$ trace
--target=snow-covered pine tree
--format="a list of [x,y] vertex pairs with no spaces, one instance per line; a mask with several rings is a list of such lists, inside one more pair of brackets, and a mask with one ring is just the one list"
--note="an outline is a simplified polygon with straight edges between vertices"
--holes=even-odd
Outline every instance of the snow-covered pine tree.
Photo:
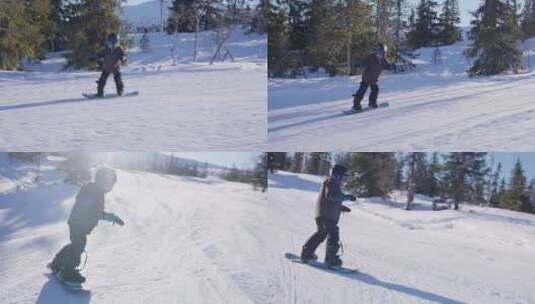
[[517,20],[516,13],[513,6],[500,0],[485,0],[484,2],[474,14],[475,19],[472,23],[474,26],[472,33],[474,40],[473,44],[466,52],[467,57],[476,59],[468,71],[470,76],[485,75],[493,75],[512,70],[516,73],[521,66],[521,53],[517,48],[517,43],[519,36],[519,26],[516,21]]

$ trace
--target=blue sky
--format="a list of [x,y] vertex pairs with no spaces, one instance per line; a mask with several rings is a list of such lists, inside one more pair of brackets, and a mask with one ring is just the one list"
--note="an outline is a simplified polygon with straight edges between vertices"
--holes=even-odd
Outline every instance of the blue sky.
[[504,176],[508,179],[513,168],[517,160],[520,159],[525,175],[530,179],[535,178],[535,152],[515,153],[495,153],[490,153],[489,158],[489,162],[491,156],[494,155],[495,161],[496,166],[498,162],[502,162],[502,176]]
[[252,169],[256,163],[256,159],[262,153],[256,152],[174,152],[173,155],[179,157],[197,160],[203,162],[207,162],[228,167],[235,165],[239,168],[244,169]]

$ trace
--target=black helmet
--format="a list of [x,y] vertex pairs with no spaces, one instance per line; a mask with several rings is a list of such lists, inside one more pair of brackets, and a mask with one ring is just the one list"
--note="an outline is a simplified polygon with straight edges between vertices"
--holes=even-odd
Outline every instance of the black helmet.
[[115,33],[110,33],[109,35],[108,33],[107,40],[106,38],[107,42],[113,43],[111,44],[116,44],[119,40],[119,36]]
[[98,185],[111,190],[111,186],[113,186],[117,180],[117,176],[115,170],[108,168],[101,168],[96,172],[95,179],[95,183]]
[[342,177],[347,177],[348,175],[348,170],[345,166],[340,164],[335,164],[331,170],[331,176]]
[[387,45],[382,43],[380,43],[376,46],[375,51],[376,55],[378,53],[382,53],[384,55],[387,53],[388,49]]

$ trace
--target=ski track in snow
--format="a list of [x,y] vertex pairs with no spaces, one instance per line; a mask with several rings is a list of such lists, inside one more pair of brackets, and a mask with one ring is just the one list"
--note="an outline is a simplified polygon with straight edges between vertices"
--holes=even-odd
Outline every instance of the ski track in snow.
[[[48,271],[45,266],[68,240],[68,230],[66,221],[78,188],[55,181],[60,190],[56,196],[46,196],[50,191],[42,185],[34,185],[32,200],[20,200],[29,194],[25,191],[0,195],[0,255],[2,259],[0,266],[0,303],[255,303],[272,303],[273,294],[269,286],[270,270],[263,262],[271,258],[262,254],[263,238],[257,235],[257,226],[267,225],[263,217],[267,206],[266,195],[252,190],[250,185],[225,182],[218,179],[197,179],[118,170],[118,182],[113,191],[107,195],[106,209],[121,216],[127,223],[121,227],[101,222],[88,237],[86,268],[81,272],[87,276],[86,288],[91,290],[90,295],[68,291],[55,280],[44,276]],[[46,210],[56,215],[43,220],[43,212],[27,213],[31,209]]]
[[[266,100],[267,69],[266,60],[266,36],[240,34],[238,28],[227,45],[236,58],[236,62],[216,62],[211,67],[208,63],[215,48],[209,33],[201,33],[200,40],[199,62],[191,62],[193,43],[193,34],[182,34],[176,37],[163,34],[150,34],[152,51],[144,54],[136,45],[129,50],[128,65],[122,68],[125,92],[140,91],[140,96],[99,100],[87,100],[80,94],[95,92],[99,73],[79,71],[61,72],[64,59],[58,54],[51,54],[49,59],[40,64],[27,65],[32,72],[14,72],[0,71],[0,147],[7,151],[51,151],[80,149],[103,150],[157,150],[237,150],[264,143],[267,137]],[[178,65],[172,66],[170,60],[170,50],[175,41],[177,45]],[[106,93],[115,93],[115,84],[111,75],[105,89]],[[140,38],[137,34],[133,41],[137,45]]]
[[[275,150],[310,151],[351,151],[390,151],[394,150],[427,151],[445,150],[450,151],[468,150],[473,151],[519,151],[530,150],[535,139],[535,71],[516,75],[507,75],[482,78],[468,78],[465,72],[467,64],[462,54],[467,43],[461,43],[442,49],[445,65],[430,65],[433,48],[421,49],[416,70],[405,74],[384,74],[380,81],[380,101],[391,103],[389,108],[345,117],[340,113],[352,106],[352,95],[357,89],[360,77],[311,78],[294,80],[274,79],[269,81],[268,115],[269,147]],[[367,105],[368,94],[362,104]]]
[[[496,209],[471,206],[463,206],[463,211],[430,211],[430,201],[417,197],[415,201],[416,210],[408,212],[403,210],[406,194],[396,192],[389,204],[381,200],[363,199],[349,205],[353,211],[343,216],[339,224],[341,240],[344,246],[343,254],[344,266],[348,268],[359,268],[360,274],[340,274],[290,262],[284,256],[284,251],[299,254],[302,245],[315,230],[315,224],[313,219],[314,205],[320,186],[321,178],[312,176],[280,172],[270,176],[270,187],[268,195],[270,206],[269,216],[274,222],[270,230],[272,234],[278,235],[279,241],[270,249],[280,260],[273,266],[280,269],[279,303],[527,303],[535,303],[535,296],[532,291],[535,269],[532,260],[535,250],[535,219],[532,215]],[[317,251],[320,260],[324,259],[325,243]]]

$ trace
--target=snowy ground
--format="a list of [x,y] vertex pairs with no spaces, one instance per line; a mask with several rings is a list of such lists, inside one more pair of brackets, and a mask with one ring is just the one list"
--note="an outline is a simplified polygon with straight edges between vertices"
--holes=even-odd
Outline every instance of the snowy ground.
[[[87,277],[86,287],[92,291],[88,294],[67,291],[56,280],[47,278],[45,265],[68,240],[68,229],[66,223],[78,187],[65,185],[53,162],[49,160],[39,183],[23,183],[27,186],[0,190],[0,303],[233,303],[270,303],[271,296],[269,269],[262,261],[266,259],[258,233],[261,226],[268,226],[265,216],[267,204],[266,195],[252,190],[250,185],[225,182],[215,178],[203,179],[167,176],[140,172],[118,171],[118,182],[107,198],[106,209],[121,216],[127,223],[122,227],[100,223],[88,238],[86,268],[83,272]],[[28,174],[21,169],[15,172],[1,172],[0,186],[9,180],[18,185],[23,185],[18,181]]]
[[[409,150],[413,151],[460,150],[480,151],[499,150],[517,151],[531,149],[535,138],[535,72],[525,72],[521,74],[469,79],[465,71],[469,65],[462,53],[468,43],[464,42],[452,46],[441,48],[444,64],[432,65],[433,48],[419,49],[420,57],[416,60],[417,68],[405,74],[384,74],[380,81],[380,102],[389,102],[391,106],[387,109],[351,116],[343,116],[341,112],[352,107],[352,97],[360,82],[360,77],[321,77],[305,79],[274,79],[269,81],[268,113],[269,147],[273,150],[311,151],[338,150],[378,151]],[[533,41],[527,41],[525,47],[533,47]],[[368,103],[366,95],[363,105]]]
[[[270,176],[270,187],[268,197],[270,208],[269,218],[273,223],[269,228],[269,233],[277,235],[279,241],[265,250],[280,258],[272,265],[279,271],[278,296],[278,303],[535,303],[533,284],[535,280],[535,216],[498,209],[462,206],[462,211],[431,211],[429,201],[421,197],[416,199],[416,210],[408,212],[401,209],[405,198],[402,193],[394,193],[392,201],[386,202],[380,199],[361,199],[353,204],[346,204],[354,211],[342,217],[339,226],[344,249],[342,258],[347,268],[359,268],[359,274],[340,274],[289,262],[283,256],[284,252],[294,252],[298,254],[302,245],[314,230],[313,207],[322,178],[281,172]],[[324,256],[325,248],[322,244],[317,253],[321,260]]]
[[[201,33],[199,62],[192,62],[193,34],[180,34],[177,38],[163,34],[150,34],[152,52],[143,54],[138,46],[140,35],[134,37],[135,47],[129,50],[128,66],[122,68],[126,91],[138,90],[141,94],[137,97],[97,100],[86,100],[80,95],[84,92],[96,93],[96,82],[100,73],[83,71],[60,71],[65,59],[58,54],[51,54],[50,58],[42,63],[26,66],[31,72],[14,72],[0,71],[0,148],[5,151],[51,151],[81,149],[102,150],[217,150],[241,149],[266,141],[266,83],[266,35],[245,36],[237,29],[227,45],[235,57],[236,62],[217,62],[211,67],[208,63],[216,47],[209,32]],[[178,65],[171,66],[171,50],[173,42],[177,43]],[[109,77],[106,93],[115,93],[114,77]]]

